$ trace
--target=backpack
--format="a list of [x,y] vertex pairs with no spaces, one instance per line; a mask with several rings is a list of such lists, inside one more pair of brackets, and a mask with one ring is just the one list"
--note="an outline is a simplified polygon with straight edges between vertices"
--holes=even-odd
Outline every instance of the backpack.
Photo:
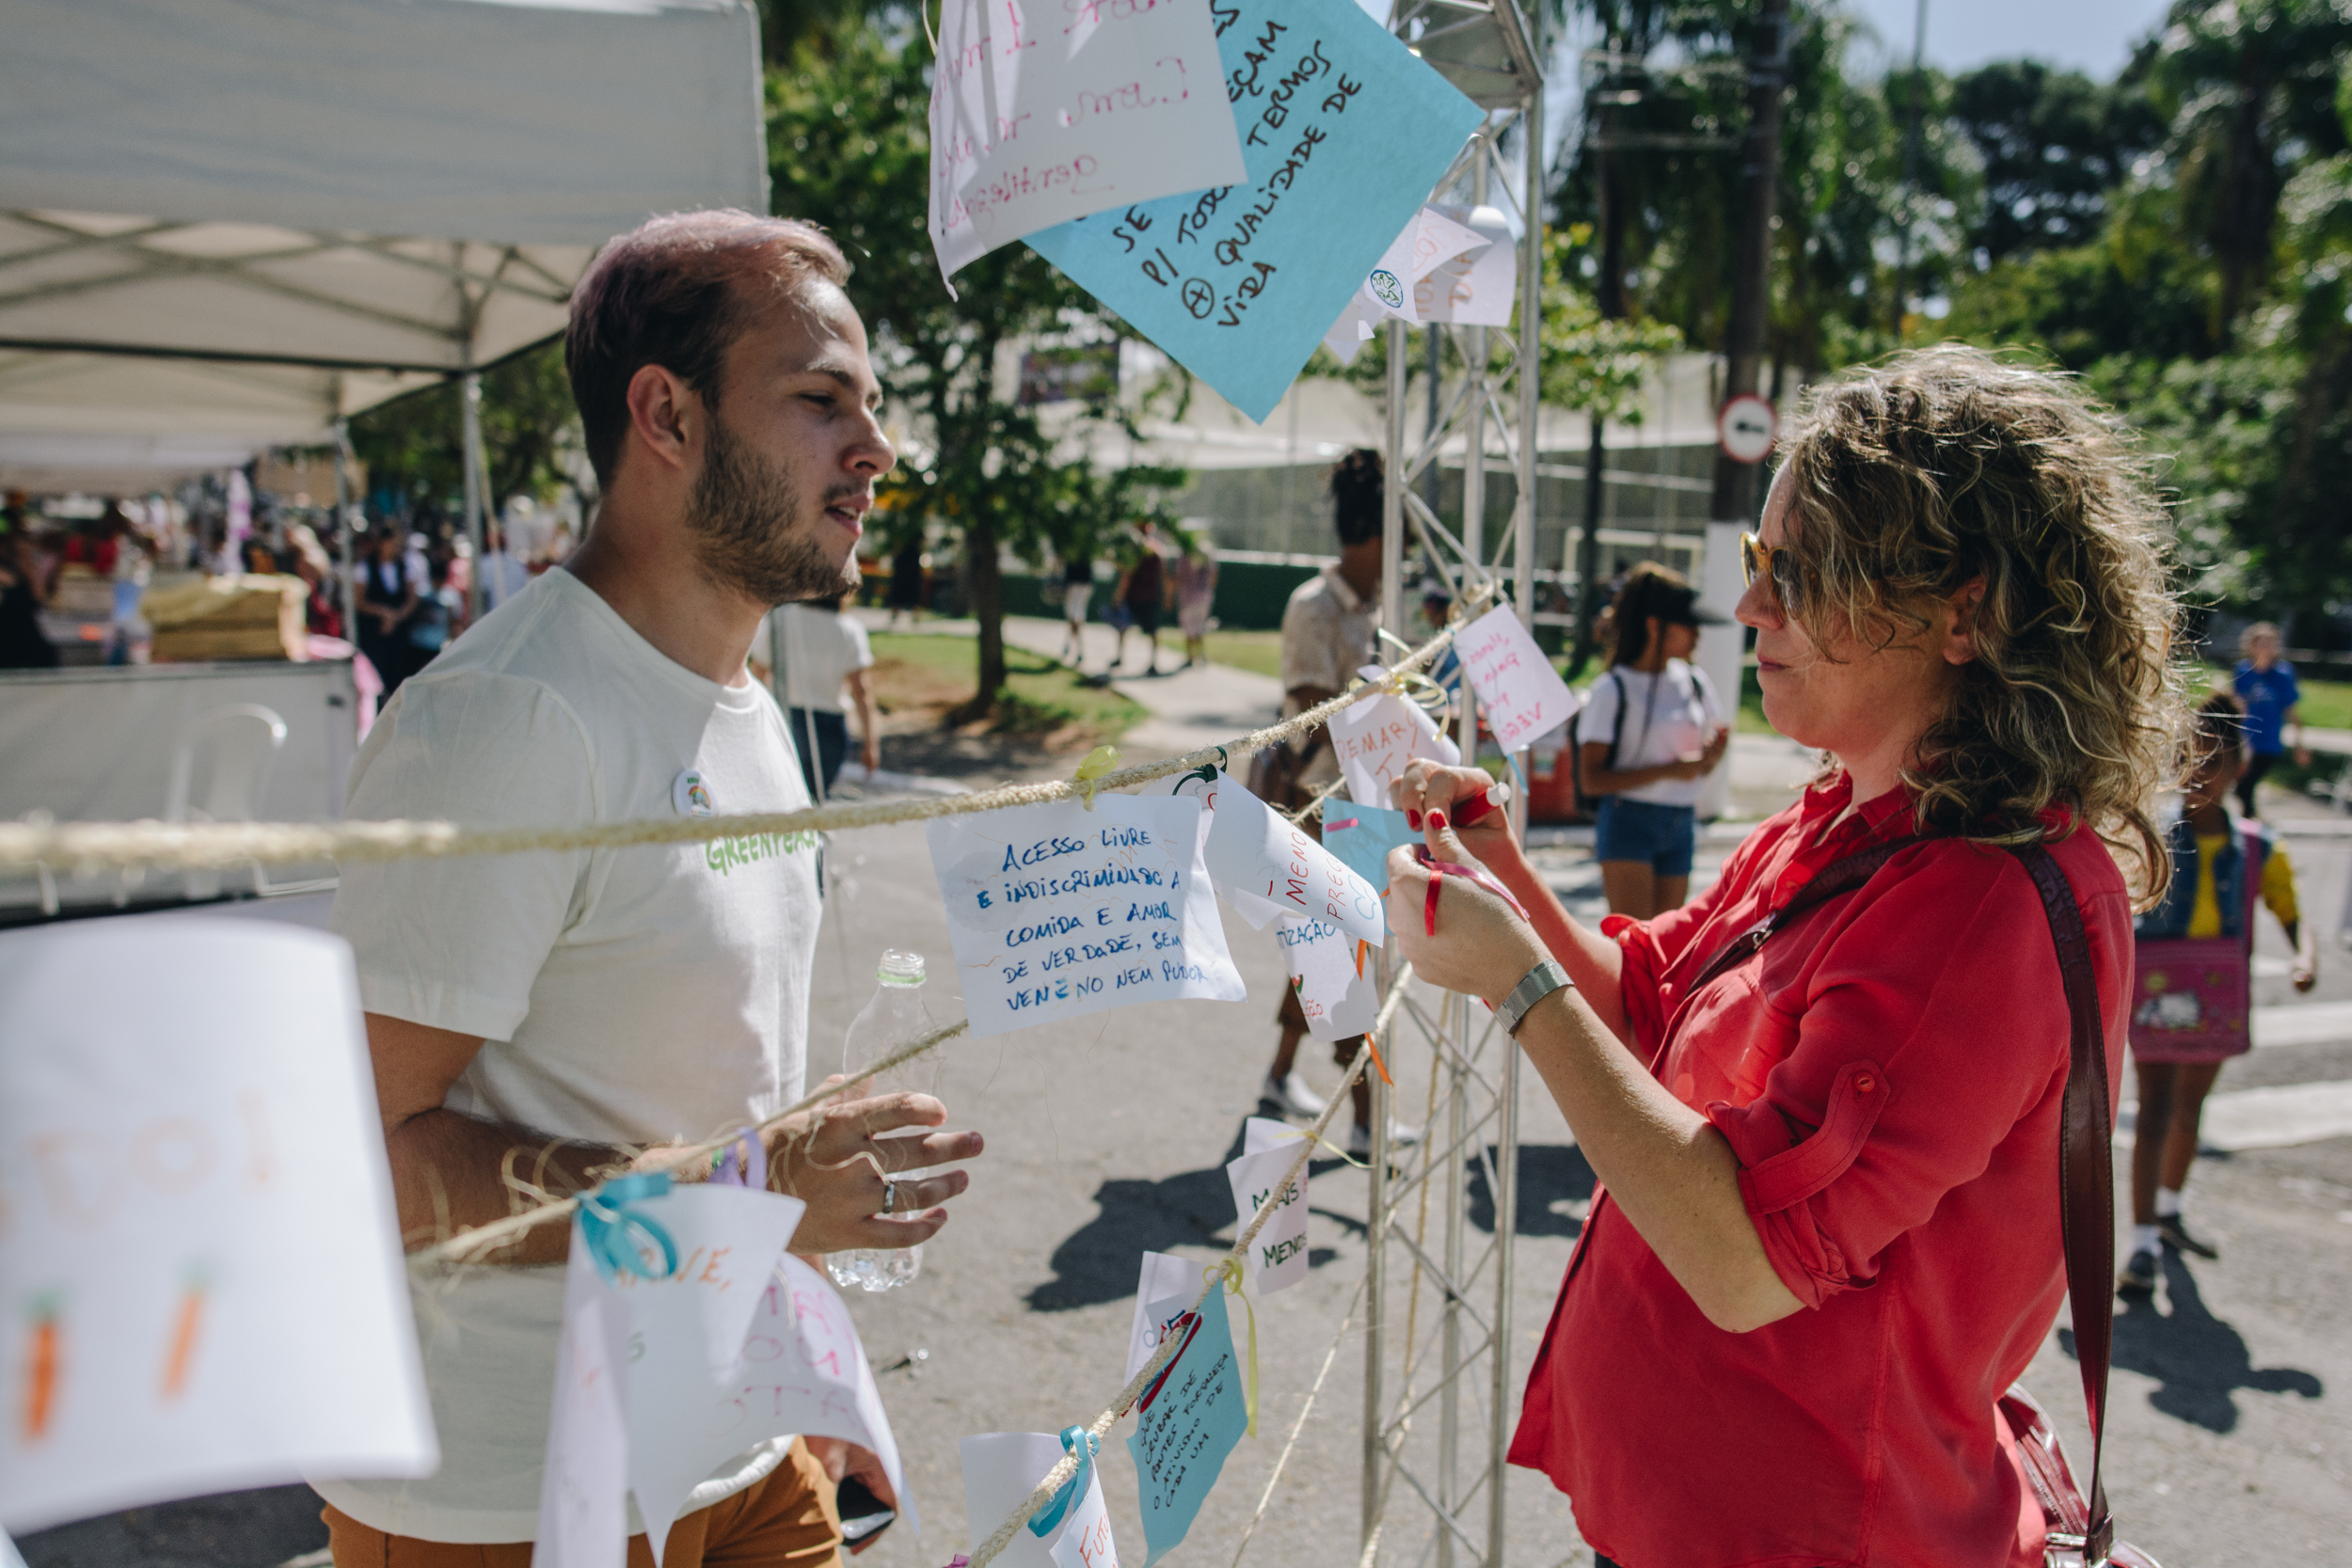
[[[1578,736],[1572,720],[1568,746],[1574,813],[1579,817],[1596,816],[1601,797],[1587,795],[1581,781],[1581,754],[1583,743]],[[1616,768],[1627,708],[1629,705],[1622,679],[1613,668],[1604,677],[1615,685],[1617,695],[1617,705],[1604,765],[1606,769],[1613,771]]]

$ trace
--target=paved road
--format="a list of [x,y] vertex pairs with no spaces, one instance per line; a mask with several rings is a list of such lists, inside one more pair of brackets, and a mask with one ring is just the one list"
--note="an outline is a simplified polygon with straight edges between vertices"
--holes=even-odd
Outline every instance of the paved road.
[[[914,1288],[856,1304],[862,1330],[882,1382],[930,1528],[923,1541],[894,1528],[861,1568],[935,1568],[967,1544],[954,1443],[961,1434],[1005,1429],[1053,1431],[1093,1417],[1119,1384],[1138,1254],[1148,1248],[1209,1259],[1231,1236],[1234,1214],[1220,1165],[1235,1153],[1271,1044],[1280,968],[1269,941],[1228,918],[1228,937],[1253,1000],[1131,1010],[953,1048],[937,1068],[935,1086],[992,1147]],[[2107,1475],[2126,1533],[2171,1567],[2321,1557],[2352,1537],[2352,1136],[2312,1111],[2352,1080],[2352,958],[2336,941],[2352,838],[2313,833],[2290,839],[2323,940],[2323,985],[2309,1000],[2292,996],[2275,931],[2263,936],[2261,1048],[2227,1068],[2214,1111],[2218,1148],[2199,1166],[2191,1214],[2225,1249],[2219,1263],[2171,1264],[2159,1298],[2120,1317]],[[1264,1377],[1261,1436],[1238,1450],[1175,1564],[1228,1564],[1364,1269],[1362,1177],[1335,1163],[1315,1167],[1310,1279],[1256,1307]],[[946,974],[950,948],[919,834],[884,831],[839,838],[811,1033],[813,1060],[823,1063],[868,990],[882,946],[914,945]],[[23,1543],[31,1568],[167,1563],[194,1568],[272,1568],[322,1544],[308,1493],[298,1488],[152,1509],[48,1532]],[[1245,1562],[1347,1564],[1355,1559],[1362,1384],[1361,1339],[1350,1331]],[[1531,1082],[1524,1095],[1514,1395],[1592,1189],[1591,1176],[1559,1118]],[[1508,1490],[1508,1560],[1536,1568],[1586,1563],[1561,1498],[1538,1477],[1517,1472]],[[1586,849],[1569,843],[1542,851],[1544,872],[1581,914],[1599,913],[1599,881]],[[2078,1428],[2078,1383],[2062,1334],[2054,1334],[2028,1380],[2045,1402]],[[1114,1527],[1131,1555],[1142,1548],[1131,1469],[1115,1434],[1105,1465]],[[1383,1561],[1420,1564],[1428,1533],[1401,1508]],[[1426,1093],[1428,1053],[1405,1051],[1394,1064],[1406,1105]],[[1735,838],[1720,832],[1704,847],[1700,875],[1711,876]],[[1172,678],[1132,683],[1138,695],[1183,688]]]

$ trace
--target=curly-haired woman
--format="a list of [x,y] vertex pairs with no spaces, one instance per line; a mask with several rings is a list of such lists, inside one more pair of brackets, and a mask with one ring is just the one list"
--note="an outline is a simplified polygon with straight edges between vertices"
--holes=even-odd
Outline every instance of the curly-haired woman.
[[[1484,775],[1417,766],[1398,784],[1399,804],[1426,816],[1434,858],[1484,860],[1532,913],[1532,923],[1465,879],[1445,878],[1432,935],[1422,926],[1431,873],[1402,850],[1391,861],[1391,920],[1422,976],[1489,1000],[1539,1072],[1602,1181],[1532,1372],[1512,1460],[1549,1472],[1602,1559],[1643,1568],[1944,1562],[2040,1564],[2043,1531],[1995,1403],[2042,1345],[2065,1291],[2058,1162],[2070,1017],[2044,902],[2010,847],[2043,846],[2066,878],[2087,930],[2111,1084],[2122,1062],[2133,958],[2131,864],[2145,897],[2161,892],[2170,863],[2149,809],[2181,726],[2154,501],[2111,427],[2063,380],[1957,347],[1908,356],[1823,389],[1796,427],[1748,558],[1739,619],[1756,628],[1765,711],[1776,728],[1831,759],[1804,798],[1757,829],[1694,903],[1642,923],[1613,916],[1597,933],[1571,922],[1493,813],[1464,829],[1446,820]],[[1709,977],[1710,958],[1819,879],[1825,895]]]

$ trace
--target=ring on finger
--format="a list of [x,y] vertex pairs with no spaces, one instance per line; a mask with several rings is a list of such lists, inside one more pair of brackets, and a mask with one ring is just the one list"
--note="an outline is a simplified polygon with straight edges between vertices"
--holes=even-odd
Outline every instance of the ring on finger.
[[882,1203],[880,1212],[886,1215],[892,1213],[895,1210],[898,1183],[895,1179],[885,1179]]

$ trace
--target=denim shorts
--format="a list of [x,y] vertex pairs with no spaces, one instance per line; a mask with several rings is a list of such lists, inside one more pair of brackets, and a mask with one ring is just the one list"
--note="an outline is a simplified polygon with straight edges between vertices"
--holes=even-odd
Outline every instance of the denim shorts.
[[1601,799],[1597,818],[1596,857],[1602,862],[1646,862],[1658,878],[1687,878],[1692,870],[1695,840],[1695,808],[1689,806],[1666,805],[1629,800],[1612,794]]

